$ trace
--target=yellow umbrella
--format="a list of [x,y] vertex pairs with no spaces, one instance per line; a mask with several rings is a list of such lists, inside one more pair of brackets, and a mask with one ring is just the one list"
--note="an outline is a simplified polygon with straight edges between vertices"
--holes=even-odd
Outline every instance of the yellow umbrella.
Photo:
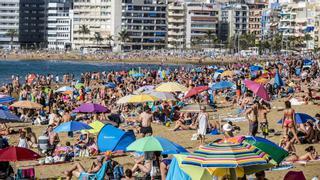
[[124,104],[128,103],[129,99],[134,95],[129,95],[122,97],[115,103],[120,104]]
[[260,78],[255,79],[254,81],[260,84],[265,84],[269,82],[269,80],[265,78],[260,77]]
[[86,130],[81,131],[83,132],[87,132],[93,134],[98,134],[100,131],[105,125],[105,124],[97,120],[93,122],[88,125],[94,129]]
[[223,77],[228,76],[232,77],[234,74],[234,72],[229,70],[222,72],[221,76]]
[[159,92],[186,92],[188,90],[187,87],[184,86],[176,82],[168,82],[160,84],[158,87],[157,86],[155,90]]
[[16,102],[13,104],[11,106],[19,108],[32,109],[38,109],[42,108],[42,105],[34,102],[28,101],[19,101],[17,102]]
[[[226,175],[230,175],[230,169],[226,168],[207,168],[207,170],[211,175],[215,176],[222,177]],[[236,176],[239,177],[243,177],[244,175],[244,169],[242,167],[238,167],[234,170],[236,171]]]
[[140,94],[138,95],[134,95],[128,99],[128,103],[135,103],[150,102],[156,101],[160,100],[156,97],[151,95],[145,94]]

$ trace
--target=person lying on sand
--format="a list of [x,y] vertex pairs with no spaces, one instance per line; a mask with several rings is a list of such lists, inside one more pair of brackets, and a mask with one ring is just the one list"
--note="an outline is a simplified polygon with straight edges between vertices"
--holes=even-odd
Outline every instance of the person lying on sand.
[[318,154],[315,148],[313,147],[315,146],[309,146],[309,147],[305,149],[306,153],[306,154],[299,156],[296,154],[295,153],[290,156],[285,160],[289,162],[301,161],[305,161],[316,160],[318,158]]

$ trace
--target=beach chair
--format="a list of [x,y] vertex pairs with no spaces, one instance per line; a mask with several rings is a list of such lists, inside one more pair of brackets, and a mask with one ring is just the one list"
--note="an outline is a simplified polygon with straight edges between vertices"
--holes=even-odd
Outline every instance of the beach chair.
[[81,173],[79,178],[77,179],[82,180],[103,180],[108,167],[110,167],[110,161],[106,161],[105,164],[104,162],[101,168],[97,173],[93,174],[85,173]]

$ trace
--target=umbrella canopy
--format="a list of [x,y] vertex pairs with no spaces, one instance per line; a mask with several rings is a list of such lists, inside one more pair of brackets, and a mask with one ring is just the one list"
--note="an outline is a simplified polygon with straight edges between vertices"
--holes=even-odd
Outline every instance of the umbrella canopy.
[[153,90],[155,86],[151,85],[148,85],[140,87],[136,90],[135,91],[136,94],[147,91],[153,91]]
[[76,89],[80,89],[85,87],[86,86],[82,83],[77,83],[75,86]]
[[270,80],[262,77],[260,77],[254,80],[254,82],[261,84],[267,84],[269,81]]
[[66,122],[61,124],[53,130],[54,132],[58,133],[63,132],[67,132],[83,130],[88,129],[93,129],[92,127],[84,123],[75,121],[68,121],[70,122]]
[[14,107],[28,109],[38,109],[42,108],[42,105],[31,101],[19,101],[14,103],[10,106]]
[[74,88],[73,88],[69,86],[65,86],[61,87],[54,92],[61,92],[70,91],[74,91]]
[[31,150],[26,148],[16,147],[12,146],[14,147],[8,147],[0,150],[0,160],[1,162],[6,161],[13,162],[18,161],[22,161],[35,160],[41,157],[40,155],[35,152]]
[[207,109],[204,111],[208,112],[212,112],[214,111],[213,107],[210,106],[205,104],[190,104],[184,107],[179,111],[184,112],[201,112],[201,107],[205,106],[204,107]]
[[119,98],[119,100],[115,103],[120,104],[124,104],[128,103],[129,99],[133,96],[135,95],[129,95]]
[[[295,113],[295,119],[296,123],[301,124],[305,123],[309,120],[313,121],[314,122],[317,120],[313,117],[307,114],[303,113]],[[278,121],[278,124],[282,124],[282,119]]]
[[274,84],[278,87],[284,86],[284,83],[280,76],[278,72],[277,72],[274,78]]
[[131,77],[139,78],[140,77],[144,77],[144,74],[142,73],[136,73],[131,75],[133,76]]
[[167,83],[163,83],[156,87],[156,91],[161,92],[186,92],[188,89],[184,86],[176,82],[165,82]]
[[227,76],[232,77],[235,73],[232,71],[228,70],[226,71],[225,71],[221,73],[221,77],[226,77]]
[[12,97],[7,95],[0,94],[0,104],[5,103],[9,103],[16,100],[15,99],[15,98]]
[[80,113],[106,113],[110,112],[110,110],[103,106],[99,104],[91,103],[85,103],[81,105],[74,110],[73,111],[73,112]]
[[250,66],[250,71],[254,71],[263,70],[263,67],[255,65],[251,65],[253,66]]
[[185,98],[189,98],[190,97],[198,94],[209,89],[209,87],[207,86],[197,86],[199,87],[195,87],[190,90],[186,93]]
[[270,99],[270,98],[265,87],[262,85],[250,80],[244,80],[244,82],[245,86],[249,89],[255,94],[264,100],[269,101]]
[[156,97],[160,100],[167,101],[173,100],[172,101],[176,100],[176,99],[172,93],[166,92],[162,92],[150,91],[149,92],[145,92],[145,93]]
[[116,84],[112,82],[109,82],[104,85],[104,86],[108,88],[112,88],[112,89],[116,88],[117,85]]
[[93,128],[89,130],[84,130],[81,132],[87,132],[93,134],[97,134],[101,131],[100,130],[106,125],[100,121],[97,120],[93,122],[88,125]]
[[232,88],[234,85],[235,87],[235,84],[231,82],[227,81],[220,81],[220,82],[213,84],[211,88],[215,90],[225,89]]
[[127,102],[128,103],[136,103],[151,102],[157,101],[160,100],[156,97],[148,94],[140,94],[138,95],[134,95],[129,98]]
[[1,121],[8,122],[15,122],[20,121],[20,118],[17,116],[11,113],[10,111],[0,110],[0,123]]
[[127,151],[149,152],[152,151],[161,151],[163,155],[164,154],[173,154],[184,153],[188,152],[185,148],[167,139],[157,136],[149,136],[137,140],[135,141],[127,147]]

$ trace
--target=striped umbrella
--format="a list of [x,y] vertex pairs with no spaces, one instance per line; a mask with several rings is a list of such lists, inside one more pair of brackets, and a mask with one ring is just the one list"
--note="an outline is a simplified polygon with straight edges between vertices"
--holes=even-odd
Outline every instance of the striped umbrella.
[[225,170],[226,173],[230,173],[232,180],[236,178],[240,169],[245,174],[251,174],[274,166],[273,161],[270,161],[270,157],[265,153],[256,147],[249,144],[241,144],[223,143],[218,144],[210,144],[206,146],[200,146],[200,148],[190,155],[185,158],[182,162],[182,164],[196,166],[205,168],[210,169],[211,174],[217,174],[214,172],[221,172],[221,170]]

